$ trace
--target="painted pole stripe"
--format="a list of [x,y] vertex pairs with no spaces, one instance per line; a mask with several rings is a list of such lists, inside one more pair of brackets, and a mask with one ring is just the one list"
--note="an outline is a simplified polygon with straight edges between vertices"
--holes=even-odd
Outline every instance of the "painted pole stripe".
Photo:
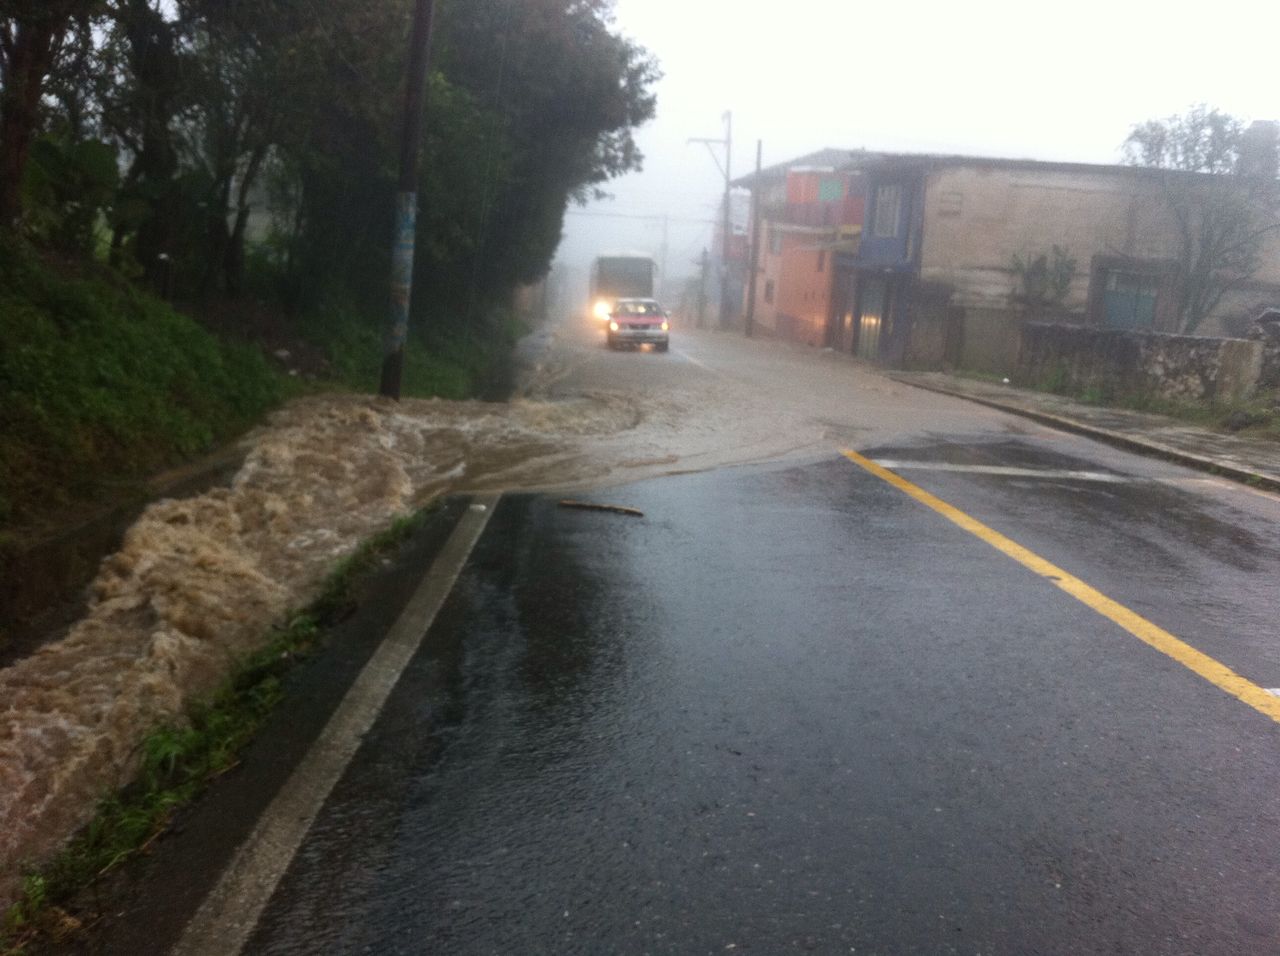
[[1280,698],[1236,673],[1229,668],[1098,591],[1089,585],[963,512],[873,461],[847,448],[843,453],[849,460],[933,510],[1011,558],[1144,642],[1276,722],[1280,723]]

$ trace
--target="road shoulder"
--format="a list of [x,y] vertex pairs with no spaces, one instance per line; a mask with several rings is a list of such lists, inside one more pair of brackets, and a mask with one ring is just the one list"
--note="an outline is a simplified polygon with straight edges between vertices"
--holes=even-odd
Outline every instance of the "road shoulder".
[[1088,437],[1136,453],[1180,464],[1255,487],[1280,493],[1280,444],[1221,434],[1161,416],[1118,409],[1087,406],[1060,396],[962,379],[939,373],[890,373],[892,379],[903,384],[1014,414],[1056,429]]

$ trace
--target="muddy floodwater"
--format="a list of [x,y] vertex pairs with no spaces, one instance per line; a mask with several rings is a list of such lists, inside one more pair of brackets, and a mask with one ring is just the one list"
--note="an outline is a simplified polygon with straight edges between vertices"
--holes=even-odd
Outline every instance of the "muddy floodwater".
[[[96,575],[85,615],[63,637],[0,671],[4,718],[0,730],[0,900],[11,894],[22,868],[46,855],[89,817],[99,796],[131,779],[145,733],[217,686],[237,661],[266,642],[272,625],[313,599],[328,571],[365,538],[444,493],[486,490],[575,489],[773,457],[818,445],[823,430],[803,416],[764,404],[749,385],[712,374],[681,375],[661,383],[642,378],[571,390],[564,384],[578,366],[601,357],[578,342],[548,343],[510,403],[411,400],[395,403],[365,396],[309,397],[287,406],[246,439],[246,460],[228,487],[149,505]],[[666,362],[668,356],[632,355],[638,361]]]

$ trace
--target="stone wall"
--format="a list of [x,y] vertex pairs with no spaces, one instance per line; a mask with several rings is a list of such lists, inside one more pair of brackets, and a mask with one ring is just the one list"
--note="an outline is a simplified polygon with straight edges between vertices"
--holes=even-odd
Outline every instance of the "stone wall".
[[1024,322],[1019,313],[1009,308],[967,308],[965,314],[960,364],[967,369],[1005,375],[1016,366],[1019,354],[1019,334]]
[[1258,384],[1259,388],[1268,389],[1280,389],[1280,312],[1270,312],[1261,320],[1256,323],[1249,333],[1249,339],[1260,344],[1262,350],[1261,367]]
[[1250,397],[1257,389],[1263,369],[1264,345],[1258,341],[1111,330],[1094,327],[1029,323],[1023,327],[1016,378],[1019,384],[1076,392],[1090,391],[1105,399],[1120,397],[1149,397],[1186,402],[1234,402]]

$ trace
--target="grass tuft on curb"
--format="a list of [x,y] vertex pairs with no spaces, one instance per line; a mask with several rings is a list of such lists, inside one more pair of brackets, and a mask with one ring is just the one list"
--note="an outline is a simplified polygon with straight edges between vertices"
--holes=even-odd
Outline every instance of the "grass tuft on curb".
[[141,743],[141,765],[134,783],[102,799],[95,816],[54,859],[25,877],[20,897],[8,910],[0,927],[0,954],[16,956],[38,941],[62,942],[80,933],[86,927],[65,909],[72,900],[129,859],[144,851],[169,828],[179,810],[191,804],[213,781],[236,766],[243,751],[281,699],[286,675],[324,643],[326,628],[348,615],[355,608],[357,586],[385,556],[413,536],[439,508],[434,503],[398,520],[364,542],[329,573],[318,599],[274,630],[267,645],[240,663],[213,697],[192,706],[183,721],[158,726]]

